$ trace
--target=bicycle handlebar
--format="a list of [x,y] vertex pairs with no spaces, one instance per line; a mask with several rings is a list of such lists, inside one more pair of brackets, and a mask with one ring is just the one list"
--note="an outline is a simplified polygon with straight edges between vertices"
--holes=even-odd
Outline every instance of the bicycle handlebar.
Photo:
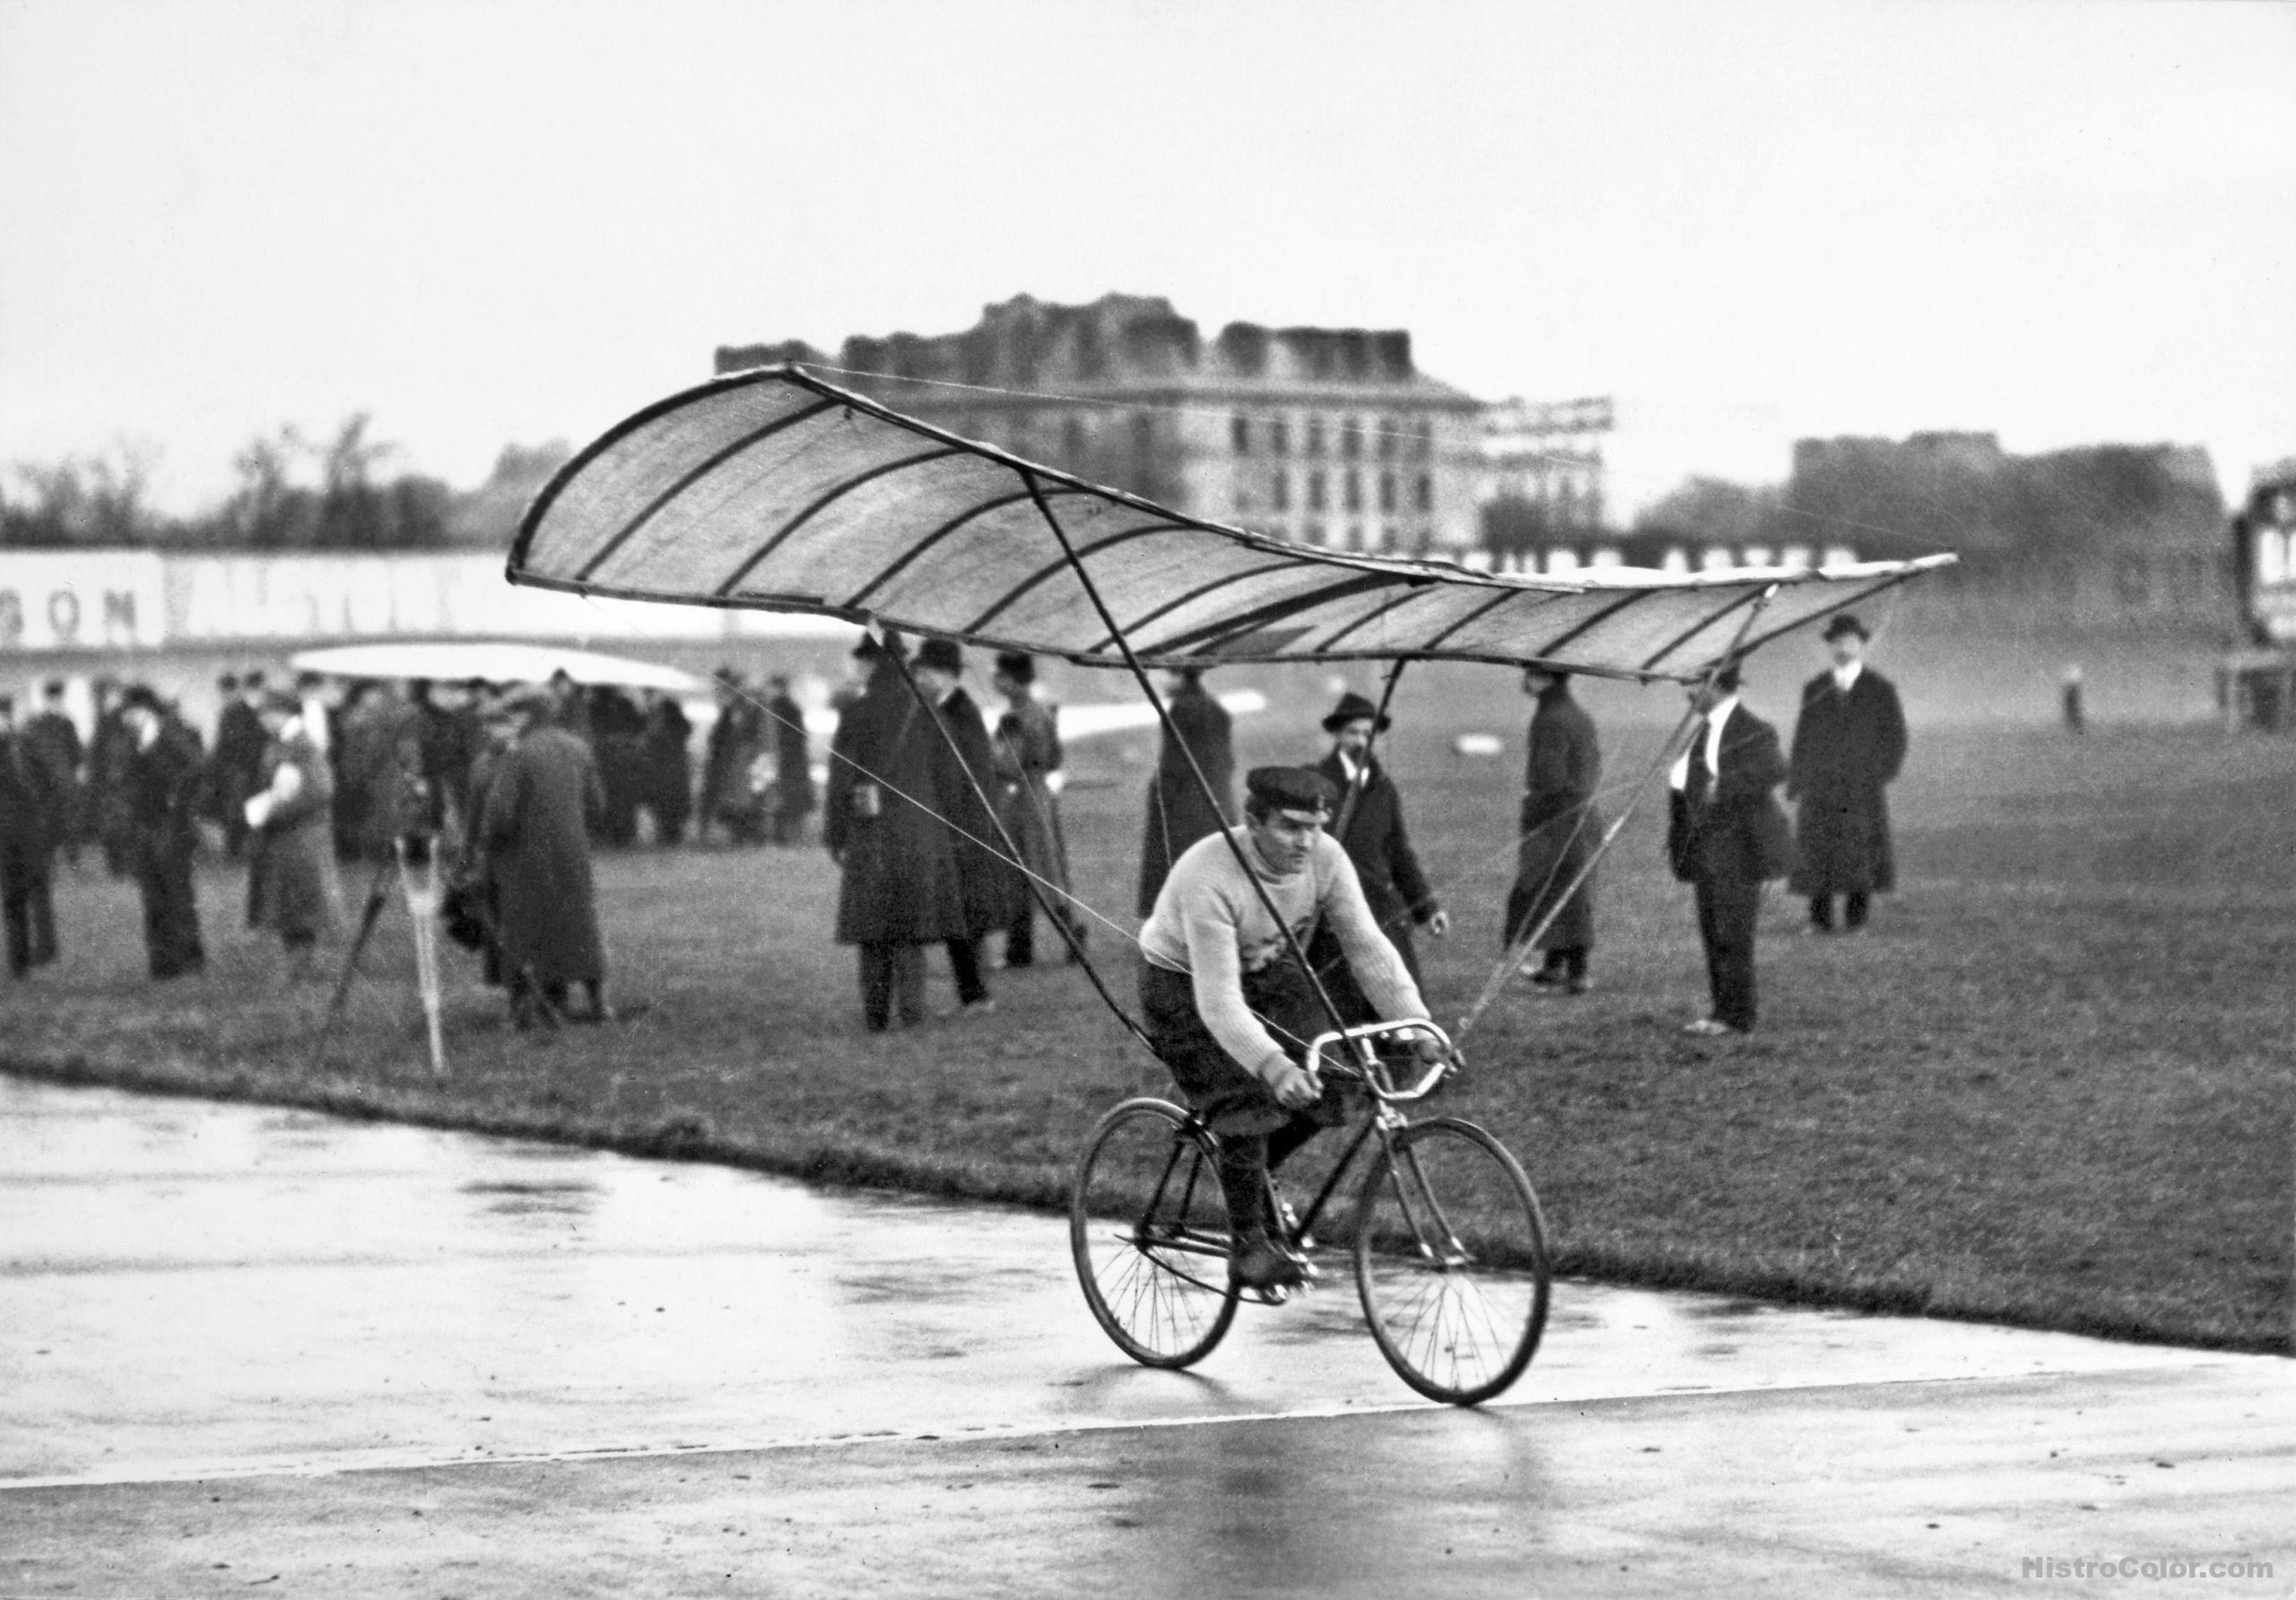
[[[1408,1019],[1365,1023],[1318,1035],[1311,1041],[1307,1060],[1308,1071],[1318,1074],[1327,1069],[1341,1075],[1359,1078],[1375,1099],[1387,1104],[1414,1101],[1431,1093],[1458,1063],[1456,1051],[1444,1030],[1429,1020]],[[1328,1047],[1343,1043],[1357,1045],[1368,1057],[1368,1041],[1380,1037],[1416,1035],[1431,1036],[1443,1048],[1445,1057],[1433,1064],[1417,1084],[1403,1089],[1384,1087],[1361,1065],[1335,1057],[1328,1062],[1324,1058]]]

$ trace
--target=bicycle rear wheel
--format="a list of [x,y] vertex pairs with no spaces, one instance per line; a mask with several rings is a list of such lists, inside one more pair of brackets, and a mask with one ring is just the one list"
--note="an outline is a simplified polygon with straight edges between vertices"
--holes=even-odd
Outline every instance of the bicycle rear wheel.
[[1355,1265],[1360,1297],[1372,1335],[1388,1362],[1409,1386],[1428,1397],[1454,1404],[1474,1404],[1501,1393],[1518,1378],[1535,1352],[1548,1311],[1552,1268],[1539,1203],[1519,1165],[1493,1136],[1467,1121],[1443,1117],[1399,1130],[1375,1164],[1357,1199]]
[[1103,1117],[1088,1140],[1073,1186],[1070,1224],[1072,1253],[1088,1307],[1113,1342],[1135,1361],[1152,1367],[1183,1369],[1207,1355],[1224,1335],[1235,1314],[1239,1292],[1229,1282],[1230,1232],[1211,1138],[1177,1106],[1150,1098],[1124,1101]]

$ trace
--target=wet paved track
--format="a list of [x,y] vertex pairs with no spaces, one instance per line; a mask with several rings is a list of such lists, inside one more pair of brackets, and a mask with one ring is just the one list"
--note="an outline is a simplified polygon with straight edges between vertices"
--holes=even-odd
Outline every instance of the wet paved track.
[[[1504,1404],[1470,1414],[1420,1405],[1378,1360],[1344,1281],[1279,1312],[1248,1310],[1196,1375],[1155,1374],[1121,1361],[1089,1319],[1068,1273],[1064,1228],[1043,1215],[820,1193],[750,1174],[278,1111],[0,1083],[0,1595],[344,1594],[925,1593],[1311,1594],[1738,1593],[1761,1576],[1813,1594],[2027,1588],[2025,1558],[2273,1560],[2276,1576],[2209,1581],[2210,1594],[2296,1593],[2296,1385],[2289,1364],[1916,1320],[1787,1311],[1723,1299],[1562,1286],[1541,1357]],[[2138,1578],[2040,1587],[2123,1593]]]

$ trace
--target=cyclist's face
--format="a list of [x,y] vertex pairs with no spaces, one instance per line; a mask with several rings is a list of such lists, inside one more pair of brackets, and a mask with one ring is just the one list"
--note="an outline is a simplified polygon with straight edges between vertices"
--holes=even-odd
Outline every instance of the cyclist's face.
[[1248,817],[1250,836],[1262,860],[1278,874],[1288,874],[1303,865],[1325,820],[1321,810],[1305,812],[1277,810],[1260,817]]

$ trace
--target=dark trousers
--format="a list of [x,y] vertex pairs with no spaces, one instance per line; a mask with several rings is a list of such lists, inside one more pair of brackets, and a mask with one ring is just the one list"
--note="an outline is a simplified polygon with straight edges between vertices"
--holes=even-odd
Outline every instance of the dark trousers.
[[1582,946],[1552,947],[1544,952],[1543,964],[1544,970],[1558,972],[1570,980],[1584,979],[1587,970],[1589,948]]
[[1700,933],[1706,955],[1714,1019],[1741,1030],[1752,1029],[1757,1015],[1754,959],[1755,933],[1761,890],[1761,881],[1700,876],[1694,884]]
[[39,870],[9,874],[4,891],[0,891],[0,914],[4,914],[7,958],[11,974],[21,978],[31,968],[53,961],[57,954],[53,915],[50,877],[43,863]]
[[[1036,959],[1035,929],[1038,908],[1034,895],[1026,898],[1005,932],[1004,956],[1006,967],[1026,967],[1032,964]],[[1060,941],[1073,962],[1077,959],[1075,950],[1084,944],[1084,931],[1080,920],[1057,902],[1051,915],[1069,930],[1069,937]]]
[[944,942],[949,959],[960,1004],[970,1004],[989,998],[989,991],[983,978],[980,952],[982,941],[980,935],[951,937]]
[[[1844,926],[1853,931],[1862,928],[1867,920],[1870,896],[1864,891],[1852,891],[1843,895]],[[1831,931],[1835,925],[1831,907],[1831,894],[1812,896],[1809,900],[1812,925],[1822,930]]]
[[143,900],[149,972],[153,978],[170,978],[204,968],[204,955],[194,887],[192,850],[187,841],[175,847],[156,842],[144,843],[135,855],[135,874]]
[[865,943],[858,946],[859,978],[866,1027],[872,1031],[884,1031],[896,1013],[904,1023],[922,1022],[926,1015],[924,999],[926,974],[925,945],[912,943]]

